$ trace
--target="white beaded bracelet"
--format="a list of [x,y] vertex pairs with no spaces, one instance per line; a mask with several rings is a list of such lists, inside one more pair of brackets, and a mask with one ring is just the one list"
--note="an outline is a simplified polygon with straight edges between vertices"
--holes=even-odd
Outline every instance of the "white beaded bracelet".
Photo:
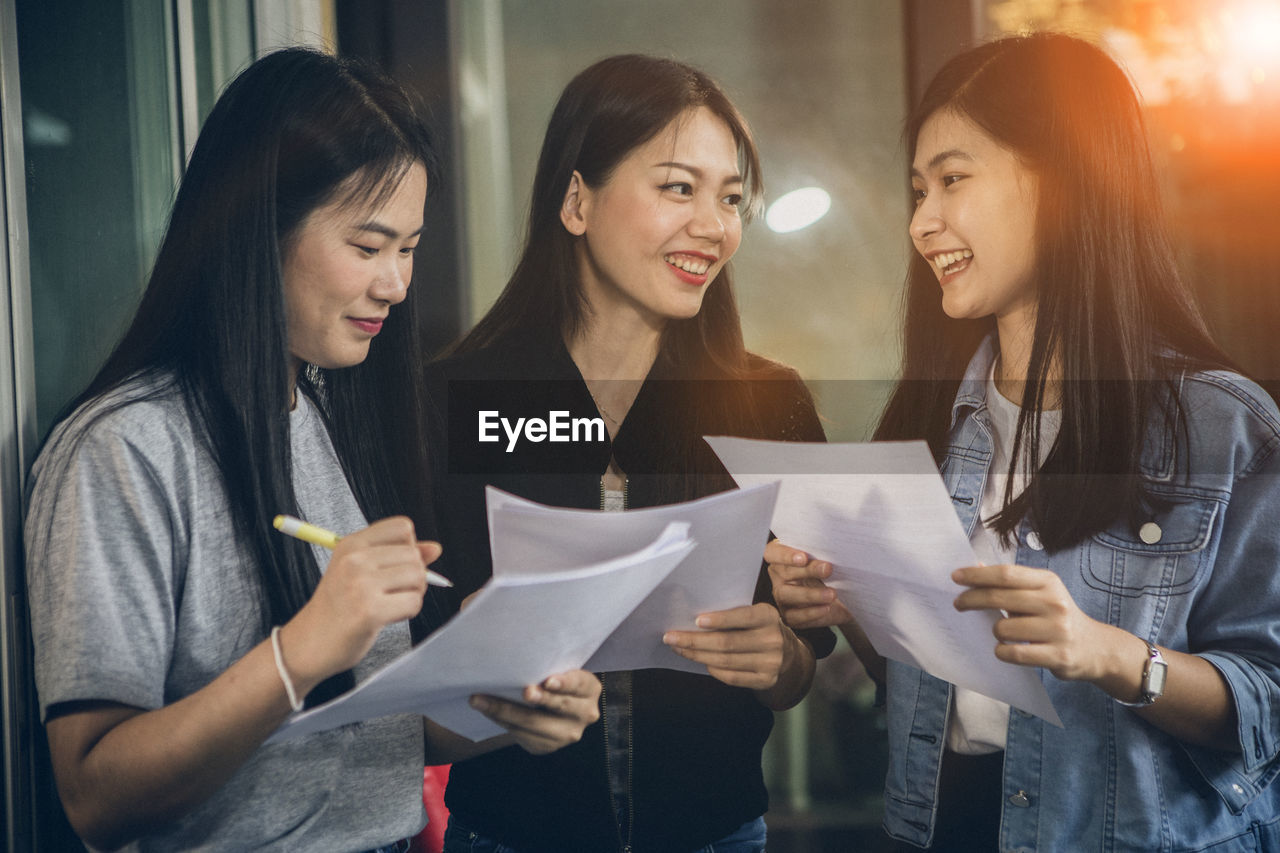
[[285,689],[291,707],[294,712],[301,712],[305,705],[299,698],[284,663],[279,637],[281,626],[274,626],[271,632],[271,641],[277,670]]

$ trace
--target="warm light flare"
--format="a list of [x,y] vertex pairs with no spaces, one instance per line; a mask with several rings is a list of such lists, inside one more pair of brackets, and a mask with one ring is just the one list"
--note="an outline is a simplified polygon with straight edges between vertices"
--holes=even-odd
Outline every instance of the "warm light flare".
[[1223,11],[1221,20],[1227,43],[1227,56],[1258,71],[1268,66],[1273,67],[1280,65],[1280,2],[1255,2],[1241,5]]

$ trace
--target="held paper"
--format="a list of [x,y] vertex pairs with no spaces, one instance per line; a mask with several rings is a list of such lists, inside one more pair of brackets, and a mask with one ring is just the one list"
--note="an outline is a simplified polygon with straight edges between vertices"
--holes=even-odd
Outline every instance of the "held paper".
[[317,708],[295,715],[273,734],[269,742],[283,740],[371,718],[399,713],[419,713],[474,741],[503,733],[503,729],[469,706],[468,697],[479,692],[519,701],[524,685],[537,683],[555,673],[580,668],[618,625],[695,548],[687,524],[674,523],[657,530],[652,537],[626,556],[614,557],[622,548],[613,548],[609,557],[583,564],[583,568],[536,574],[494,576],[459,614],[421,644],[358,685],[355,689]]
[[723,437],[706,438],[740,487],[779,481],[781,488],[771,527],[780,540],[834,566],[830,581],[881,655],[919,668],[939,678],[999,700],[1061,726],[1037,669],[1005,663],[993,655],[995,614],[989,611],[957,612],[951,604],[962,589],[949,578],[952,570],[978,563],[935,465],[924,442],[879,442],[847,444],[772,442]]
[[778,488],[771,482],[684,503],[619,512],[555,508],[531,502],[490,487],[486,491],[494,577],[540,574],[566,561],[587,562],[649,540],[670,523],[687,523],[697,547],[621,624],[585,666],[597,672],[663,667],[706,675],[706,666],[682,657],[661,642],[665,630],[694,630],[697,614],[752,604]]

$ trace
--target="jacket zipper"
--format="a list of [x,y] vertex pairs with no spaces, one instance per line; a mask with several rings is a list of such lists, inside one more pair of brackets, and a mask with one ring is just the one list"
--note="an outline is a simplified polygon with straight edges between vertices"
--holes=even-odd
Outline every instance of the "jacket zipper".
[[[604,738],[604,755],[606,770],[606,778],[612,780],[611,744],[610,744],[607,695],[602,682],[601,703],[601,719]],[[612,797],[612,791],[610,788],[609,805],[611,817],[614,823],[621,853],[632,853],[632,846],[630,838],[624,838],[621,825],[618,820]],[[634,801],[628,789],[628,816],[629,822],[627,835],[630,836],[634,821]],[[631,730],[629,725],[628,730],[628,788],[630,789],[632,774],[632,762],[630,745],[631,739]]]
[[628,696],[627,735],[627,768],[628,790],[628,839],[623,848],[623,853],[632,853],[632,843],[634,834],[635,812],[634,772],[634,711],[633,700],[634,682],[632,682],[632,694]]
[[[633,789],[634,766],[633,745],[633,705],[631,697],[628,697],[627,730],[627,793],[628,817],[627,838],[623,837],[622,828],[613,805],[612,792],[610,787],[609,805],[611,817],[615,825],[621,853],[633,853],[632,839],[635,811]],[[602,686],[601,695],[601,719],[607,780],[612,780],[613,776],[611,757],[611,740],[609,736],[609,722],[607,712],[608,704],[603,675],[601,677]],[[624,511],[629,507],[629,478],[624,476],[622,506]],[[605,485],[603,475],[600,480],[600,507],[604,510],[605,502]]]
[[[629,477],[624,476],[623,480],[622,499],[622,511],[629,509]],[[605,510],[606,490],[604,478],[602,475],[599,485],[599,504],[601,510]]]

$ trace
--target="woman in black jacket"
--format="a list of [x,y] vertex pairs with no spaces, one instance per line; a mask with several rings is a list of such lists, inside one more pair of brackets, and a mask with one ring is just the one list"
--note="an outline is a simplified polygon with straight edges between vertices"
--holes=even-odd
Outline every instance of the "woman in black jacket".
[[[487,483],[542,503],[592,509],[622,509],[676,502],[733,487],[701,436],[711,434],[819,441],[824,438],[811,398],[794,371],[746,352],[727,265],[741,240],[742,220],[760,204],[759,158],[745,121],[713,80],[676,61],[631,55],[607,58],[580,73],[566,88],[550,120],[536,174],[526,246],[511,280],[487,316],[432,371],[430,386],[446,432],[432,442],[437,515],[455,606],[490,576],[483,489]],[[495,844],[514,851],[763,851],[767,800],[759,758],[776,710],[793,706],[808,690],[816,657],[829,652],[832,635],[824,631],[799,636],[781,623],[765,584],[755,604],[701,616],[698,631],[672,631],[664,638],[674,652],[706,665],[711,677],[663,669],[604,674],[603,720],[586,731],[582,741],[556,755],[536,759],[508,749],[454,766],[446,798],[452,817],[445,849],[471,851]],[[602,420],[608,434],[575,441],[478,442],[477,419],[486,410],[513,420],[561,411]]]

